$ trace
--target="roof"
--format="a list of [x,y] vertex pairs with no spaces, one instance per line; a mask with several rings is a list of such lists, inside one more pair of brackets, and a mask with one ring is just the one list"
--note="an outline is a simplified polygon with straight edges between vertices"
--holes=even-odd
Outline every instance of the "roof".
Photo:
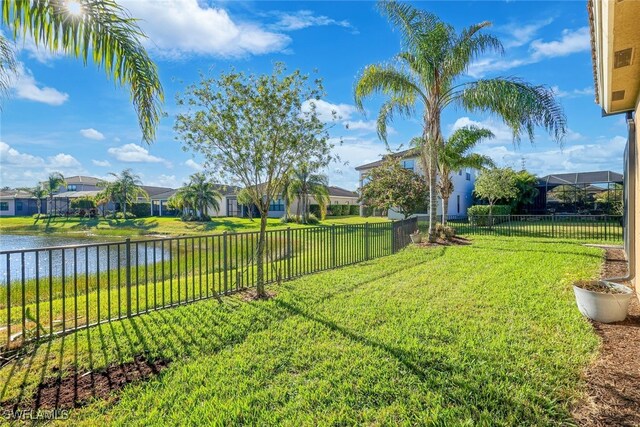
[[329,195],[329,196],[340,197],[355,197],[355,198],[359,197],[357,193],[353,191],[347,190],[343,188],[334,186],[328,186],[327,188]]
[[68,184],[83,184],[96,186],[95,185],[104,180],[95,177],[83,176],[73,176],[69,177],[65,177],[65,182]]
[[596,171],[592,172],[565,173],[561,174],[551,174],[538,179],[538,186],[546,186],[550,185],[554,186],[561,185],[572,185],[600,183],[623,183],[624,179],[622,174],[610,171]]
[[593,5],[593,0],[588,0],[588,4],[587,6],[589,21],[590,38],[591,46],[592,68],[594,83],[594,91],[596,105],[600,103],[599,95],[598,74],[598,64],[596,42],[595,27]]
[[[235,194],[240,190],[240,187],[235,186],[231,185],[219,184],[213,184],[217,191],[218,191],[224,196]],[[168,199],[176,193],[180,189],[166,189],[162,192],[154,192],[154,194],[150,194],[150,198],[156,200],[163,200]],[[161,188],[159,187],[150,187],[153,188]],[[144,189],[148,188],[143,186]]]
[[53,198],[57,198],[62,199],[69,198],[92,197],[96,196],[100,191],[98,190],[92,190],[88,191],[68,191],[60,193],[54,195]]
[[362,165],[355,167],[357,171],[365,170],[377,167],[381,165],[388,156],[392,156],[397,158],[401,158],[412,157],[417,155],[417,149],[415,148],[405,150],[394,153],[388,154],[384,156],[380,160]]
[[141,185],[140,187],[145,191],[146,191],[149,196],[152,197],[156,195],[160,194],[173,190],[172,188],[167,187],[163,187],[149,186]]
[[28,192],[23,190],[17,189],[10,189],[6,190],[0,190],[0,199],[12,199],[16,198],[31,199],[36,199]]
[[170,190],[160,193],[155,194],[149,197],[152,199],[155,200],[163,200],[168,199],[175,194],[178,190],[179,189],[170,189]]

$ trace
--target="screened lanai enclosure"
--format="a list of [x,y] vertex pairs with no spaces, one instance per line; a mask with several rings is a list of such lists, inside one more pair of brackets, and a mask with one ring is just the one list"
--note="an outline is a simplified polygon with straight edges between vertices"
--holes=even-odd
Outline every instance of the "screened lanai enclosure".
[[623,175],[612,171],[597,171],[593,172],[553,174],[538,179],[538,194],[533,204],[528,207],[529,214],[564,214],[599,215],[623,215]]

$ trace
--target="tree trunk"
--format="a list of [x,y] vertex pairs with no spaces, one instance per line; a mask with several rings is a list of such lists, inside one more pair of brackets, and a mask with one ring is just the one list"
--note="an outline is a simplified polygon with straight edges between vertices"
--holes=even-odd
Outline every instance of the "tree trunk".
[[428,238],[429,242],[435,242],[437,238],[436,230],[437,220],[437,171],[438,151],[441,140],[440,121],[439,110],[436,108],[430,109],[432,113],[427,116],[427,123],[425,139],[427,154],[427,172],[429,187],[429,223]]
[[441,196],[442,200],[442,218],[441,222],[443,226],[446,226],[447,219],[448,213],[448,204],[449,196],[445,196],[443,195]]
[[41,214],[41,200],[39,199],[38,198],[36,202],[37,206],[38,216]]
[[257,295],[260,299],[266,297],[266,294],[264,284],[264,252],[266,240],[267,211],[263,210],[261,213],[261,218],[259,235],[256,249],[257,277],[257,281],[256,285],[257,289]]

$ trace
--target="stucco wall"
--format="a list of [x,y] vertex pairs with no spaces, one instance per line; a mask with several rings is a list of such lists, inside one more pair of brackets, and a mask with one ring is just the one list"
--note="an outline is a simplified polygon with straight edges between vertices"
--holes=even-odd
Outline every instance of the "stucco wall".
[[8,210],[4,210],[0,211],[0,216],[15,216],[15,200],[13,199],[2,199],[1,202],[6,202],[8,205]]

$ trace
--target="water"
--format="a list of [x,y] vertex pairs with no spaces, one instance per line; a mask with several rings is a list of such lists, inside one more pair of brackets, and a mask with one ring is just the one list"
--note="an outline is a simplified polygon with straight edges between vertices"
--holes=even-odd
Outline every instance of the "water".
[[[126,263],[126,248],[123,237],[78,237],[44,235],[0,235],[0,251],[28,250],[24,253],[0,254],[0,285],[7,285],[7,271],[9,271],[11,283],[20,283],[24,275],[24,280],[29,280],[37,277],[46,281],[51,273],[52,277],[68,276],[76,273],[80,275],[90,275],[99,271],[106,272],[108,266],[112,269],[119,266],[124,267]],[[162,251],[159,244],[141,242],[137,244],[131,243],[131,266],[153,264],[154,256],[156,260],[162,259]],[[92,245],[73,248],[69,245]],[[58,249],[48,250],[50,246]]]

